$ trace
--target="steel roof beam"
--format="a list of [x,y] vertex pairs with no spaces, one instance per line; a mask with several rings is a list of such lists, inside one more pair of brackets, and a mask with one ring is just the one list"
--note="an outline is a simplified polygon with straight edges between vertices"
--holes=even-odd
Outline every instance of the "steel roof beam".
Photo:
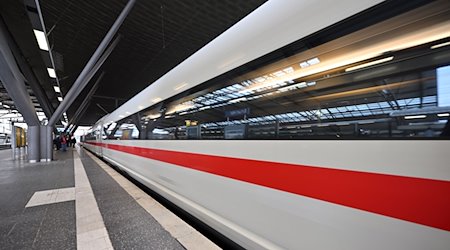
[[[70,106],[76,98],[86,85],[88,81],[85,80],[92,71],[94,67],[100,58],[107,48],[109,44],[132,8],[134,6],[135,0],[130,0],[125,7],[108,32],[84,68],[74,83],[64,99],[60,104],[53,115],[49,120],[49,126],[53,126],[56,122],[61,116]],[[112,44],[109,48],[115,48]]]
[[26,81],[27,81],[36,97],[45,114],[48,118],[52,115],[54,111],[54,107],[52,106],[39,81],[30,66],[27,62],[24,56],[8,30],[7,30],[3,20],[0,20],[0,24],[4,33],[5,39],[7,40],[13,55],[21,71],[24,75]]
[[65,132],[67,132],[68,129],[70,124],[74,124],[73,122],[77,120],[81,112],[89,102],[97,89],[105,73],[106,72],[102,72],[98,78],[95,82],[91,89],[88,93],[84,98],[81,104],[78,108],[74,115],[75,116],[72,116],[67,126],[64,131]]
[[25,80],[17,65],[16,60],[13,55],[6,36],[8,32],[1,21],[0,30],[0,79],[14,103],[17,108],[29,126],[36,126],[40,125],[39,119],[38,119],[35,108],[27,91],[25,84]]

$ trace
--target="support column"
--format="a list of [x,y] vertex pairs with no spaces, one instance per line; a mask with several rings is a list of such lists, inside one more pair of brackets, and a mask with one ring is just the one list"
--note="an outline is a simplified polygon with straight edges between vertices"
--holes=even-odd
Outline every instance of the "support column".
[[30,163],[34,163],[39,161],[40,157],[40,126],[29,126],[28,129],[28,158]]
[[[54,127],[46,125],[48,126],[45,126],[46,133],[45,138],[40,138],[43,139],[46,141],[45,149],[46,153],[46,161],[52,161],[53,159],[53,136],[52,134],[53,128]],[[44,148],[41,149],[44,150]]]
[[[40,128],[40,160],[41,162],[52,161],[50,160],[52,159],[48,160],[47,153],[47,137],[50,137],[52,140],[52,150],[53,148],[53,139],[52,132],[49,136],[48,134],[48,130],[47,128],[48,126],[41,125]],[[50,130],[52,130],[51,128]]]

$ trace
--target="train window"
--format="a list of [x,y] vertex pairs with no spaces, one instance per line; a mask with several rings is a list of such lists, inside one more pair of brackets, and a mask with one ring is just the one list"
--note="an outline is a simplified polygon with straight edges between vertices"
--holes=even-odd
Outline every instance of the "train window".
[[133,139],[142,129],[140,139],[323,139],[418,138],[449,138],[450,90],[450,27],[448,16],[442,14],[445,7],[448,11],[448,5],[442,6],[443,1],[438,1],[377,23],[323,43],[320,33],[302,40],[303,47],[295,53],[275,53],[264,63],[250,63],[198,86],[195,91],[191,90],[137,113],[140,131],[134,126],[136,122],[124,126],[120,133],[130,129]]
[[131,123],[122,123],[119,128],[114,135],[114,138],[124,140],[139,139],[139,132],[138,128],[135,124]]

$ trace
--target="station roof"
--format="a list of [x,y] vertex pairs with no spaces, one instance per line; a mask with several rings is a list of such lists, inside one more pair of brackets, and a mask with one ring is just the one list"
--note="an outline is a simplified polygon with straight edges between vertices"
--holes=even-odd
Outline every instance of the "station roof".
[[[170,70],[265,2],[267,0],[248,0],[244,1],[228,0],[216,0],[210,1],[198,0],[182,1],[184,0],[156,1],[138,0],[118,32],[121,37],[119,43],[102,67],[83,92],[67,111],[67,117],[72,117],[101,71],[105,73],[79,125],[90,125],[107,113],[112,111]],[[38,14],[33,1],[4,0],[0,2],[1,17],[18,47],[32,69],[41,86],[54,108],[59,104],[58,97],[64,97],[101,41],[128,1],[124,0],[79,1],[73,0],[52,0],[40,1],[40,5],[49,43],[51,48],[61,93],[55,92],[56,81],[47,74],[49,64],[39,47],[33,32],[34,22],[32,16]],[[0,84],[0,102],[14,109],[14,105],[3,88]],[[33,91],[28,88],[38,112],[43,110],[34,96]]]

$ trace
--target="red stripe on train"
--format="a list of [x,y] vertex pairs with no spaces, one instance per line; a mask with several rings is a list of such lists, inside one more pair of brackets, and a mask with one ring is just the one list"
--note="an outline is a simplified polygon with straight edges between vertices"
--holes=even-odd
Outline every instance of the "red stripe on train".
[[208,155],[147,148],[89,142],[91,144],[143,157],[178,165],[184,167],[284,191],[375,213],[445,230],[450,232],[450,182],[437,180],[372,173],[307,166],[255,160]]

